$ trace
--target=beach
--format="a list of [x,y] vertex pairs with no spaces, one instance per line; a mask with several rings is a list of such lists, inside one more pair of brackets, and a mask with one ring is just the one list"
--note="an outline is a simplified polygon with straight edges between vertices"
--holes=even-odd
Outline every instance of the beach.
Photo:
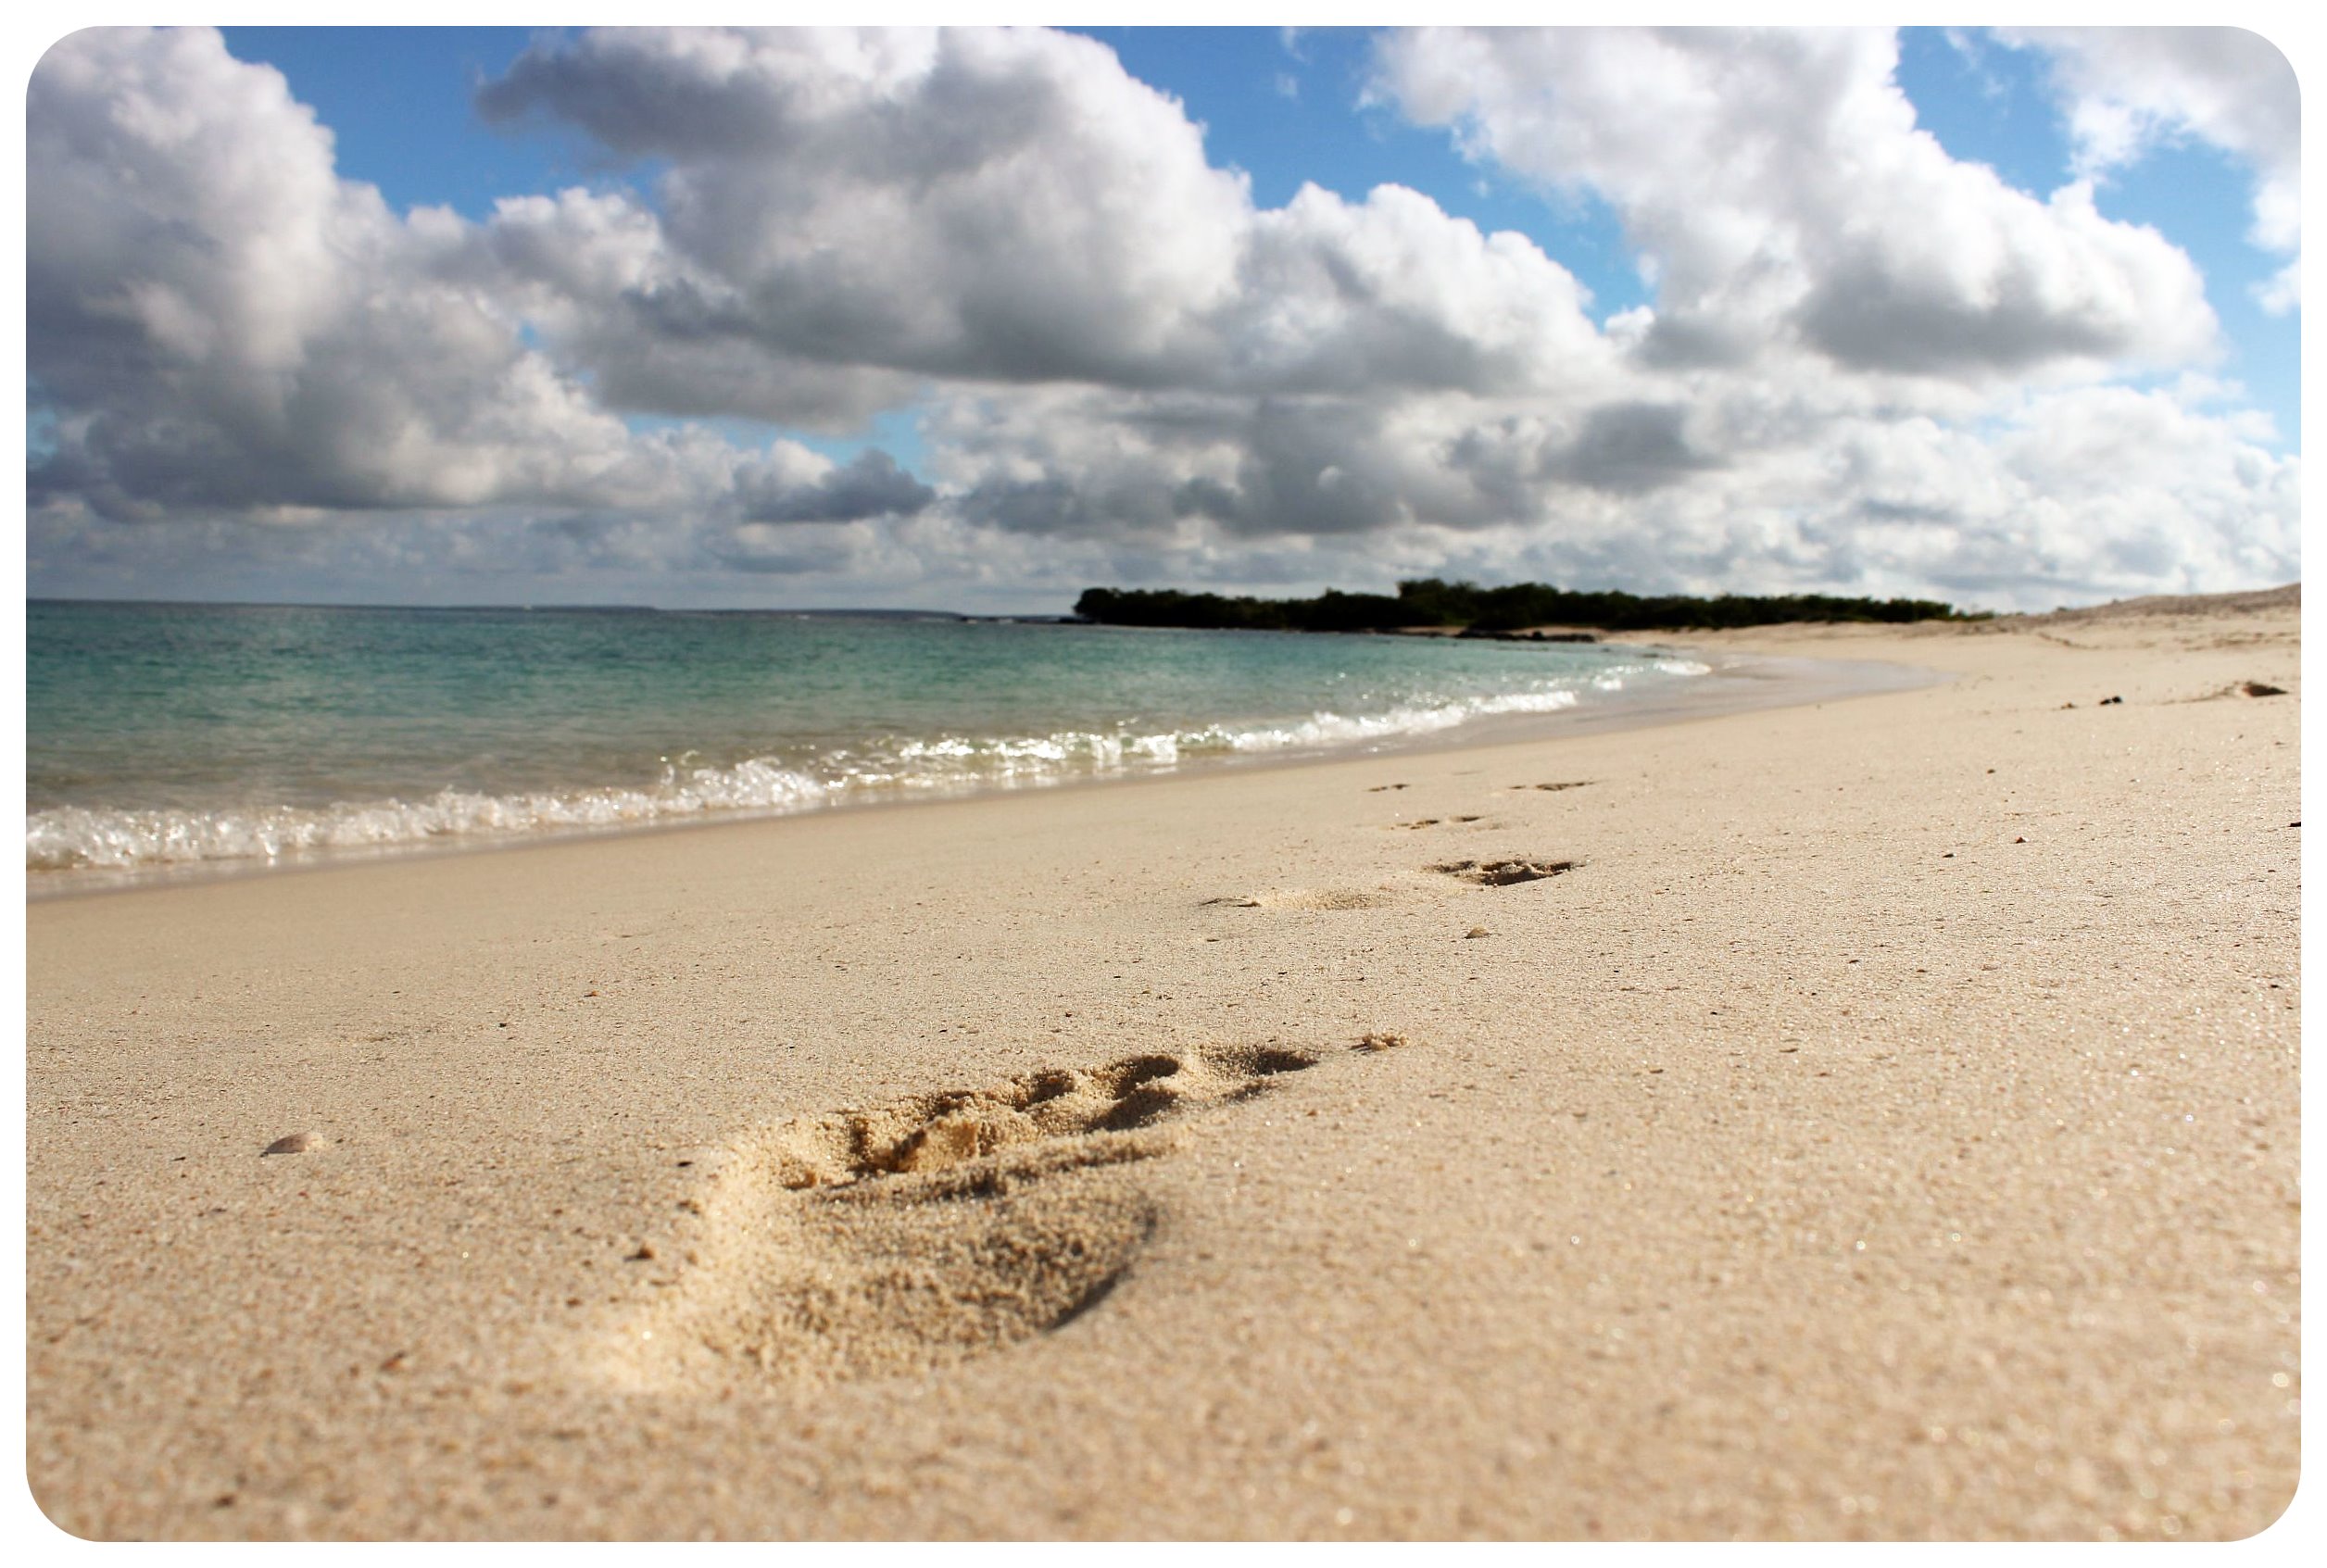
[[1682,650],[1887,663],[1941,676],[1914,689],[1557,737],[1034,791],[45,900],[27,908],[28,1470],[34,1498],[63,1529],[94,1537],[2232,1538],[2263,1530],[2288,1506],[2299,1463],[2299,608],[2292,591],[1965,624],[1771,628],[1668,639]]

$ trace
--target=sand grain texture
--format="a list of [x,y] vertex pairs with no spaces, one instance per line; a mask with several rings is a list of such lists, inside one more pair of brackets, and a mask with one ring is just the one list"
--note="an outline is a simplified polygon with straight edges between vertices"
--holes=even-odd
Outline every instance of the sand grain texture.
[[[1949,628],[1767,629],[1703,645],[1928,666],[1954,678],[1920,690],[1616,733],[333,870],[36,904],[28,910],[28,1451],[34,1494],[66,1528],[98,1537],[2241,1537],[2278,1515],[2297,1475],[2299,645],[2283,600]],[[1567,866],[1508,882],[1433,867]]]

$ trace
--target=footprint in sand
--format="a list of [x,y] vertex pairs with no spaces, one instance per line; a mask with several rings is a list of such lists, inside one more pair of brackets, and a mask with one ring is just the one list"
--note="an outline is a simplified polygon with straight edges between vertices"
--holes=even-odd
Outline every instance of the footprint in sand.
[[703,1229],[671,1292],[615,1332],[614,1375],[634,1387],[669,1386],[702,1375],[722,1382],[740,1371],[787,1383],[817,1383],[915,1372],[994,1350],[1063,1325],[1104,1298],[1123,1278],[1157,1222],[1159,1210],[1130,1168],[1179,1146],[1189,1112],[1242,1100],[1268,1089],[1272,1077],[1317,1065],[1317,1054],[1271,1045],[1140,1055],[1086,1071],[1054,1069],[985,1088],[916,1097],[879,1110],[847,1111],[782,1124],[736,1148],[699,1203]]
[[1435,865],[1432,871],[1485,885],[1503,886],[1561,875],[1575,868],[1578,862],[1570,859],[1544,860],[1514,858],[1487,861],[1465,859]]

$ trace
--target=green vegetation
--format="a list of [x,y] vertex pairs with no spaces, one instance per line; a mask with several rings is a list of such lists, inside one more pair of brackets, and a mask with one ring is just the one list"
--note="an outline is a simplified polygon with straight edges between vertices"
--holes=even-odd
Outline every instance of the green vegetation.
[[1984,619],[1938,601],[1807,596],[1638,596],[1619,591],[1577,591],[1538,583],[1489,587],[1432,578],[1402,582],[1395,596],[1327,592],[1308,599],[1271,599],[1166,590],[1088,589],[1077,600],[1074,612],[1086,621],[1122,625],[1320,632],[1390,631],[1415,627],[1460,627],[1489,635],[1533,626],[1561,625],[1622,631],[1726,628],[1798,621],[1906,621]]

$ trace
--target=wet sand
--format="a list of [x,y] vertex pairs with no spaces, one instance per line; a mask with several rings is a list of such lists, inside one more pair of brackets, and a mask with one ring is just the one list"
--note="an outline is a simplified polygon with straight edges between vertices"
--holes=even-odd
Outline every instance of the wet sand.
[[1893,662],[1953,677],[1915,690],[1556,739],[762,822],[50,901],[28,909],[28,1465],[35,1497],[65,1528],[101,1537],[2244,1537],[2280,1514],[2298,1469],[2298,612],[2285,596],[1953,627],[1778,629],[1685,640],[1713,651]]

